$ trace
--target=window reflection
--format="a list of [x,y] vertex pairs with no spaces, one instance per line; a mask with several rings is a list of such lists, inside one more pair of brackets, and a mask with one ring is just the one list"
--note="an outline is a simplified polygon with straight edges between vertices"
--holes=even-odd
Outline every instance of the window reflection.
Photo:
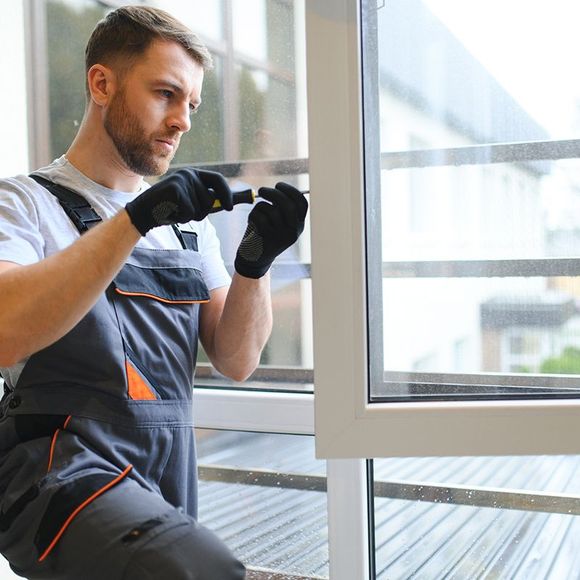
[[[535,52],[537,26],[552,8],[537,5],[529,19],[522,21],[516,3],[474,2],[456,12],[448,0],[394,0],[368,16],[366,62],[367,78],[377,78],[378,116],[366,118],[366,130],[378,132],[381,151],[367,157],[381,186],[367,192],[367,244],[381,248],[382,257],[370,266],[380,273],[368,290],[373,321],[381,321],[372,336],[373,395],[382,398],[397,394],[408,379],[411,389],[437,396],[461,383],[465,392],[480,393],[479,385],[492,383],[489,374],[496,374],[495,386],[531,387],[527,392],[545,396],[560,376],[580,373],[580,294],[577,287],[580,166],[563,143],[549,141],[578,129],[578,85],[569,82],[565,69],[551,64],[561,62],[556,45],[575,46],[578,40],[566,24],[542,57]],[[523,29],[517,44],[504,44],[506,18]],[[480,42],[482,31],[494,30],[498,17],[504,22],[498,31],[498,46]],[[537,93],[551,94],[566,107],[538,107]],[[576,18],[578,9],[567,2],[558,2],[565,20]],[[550,86],[539,86],[536,66],[554,81]],[[577,385],[567,384],[569,397],[579,392]],[[528,384],[517,375],[530,375]]]

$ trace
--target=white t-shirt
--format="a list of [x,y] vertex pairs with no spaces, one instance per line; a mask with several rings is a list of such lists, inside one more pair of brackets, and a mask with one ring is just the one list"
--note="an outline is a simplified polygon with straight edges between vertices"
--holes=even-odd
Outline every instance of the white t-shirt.
[[[81,236],[60,205],[56,197],[28,176],[19,176],[0,180],[0,261],[9,261],[24,265],[33,264],[65,248]],[[141,192],[129,193],[109,189],[90,180],[62,156],[47,167],[38,170],[34,173],[81,194],[103,220],[112,217],[149,186],[144,182]],[[181,229],[195,232],[198,236],[198,243],[204,280],[209,290],[229,285],[230,277],[224,265],[220,250],[220,243],[213,226],[208,219],[181,225]],[[141,247],[157,249],[178,249],[182,247],[171,227],[163,226],[152,230],[136,244]],[[14,385],[26,361],[8,369],[0,368],[0,372],[10,385]]]

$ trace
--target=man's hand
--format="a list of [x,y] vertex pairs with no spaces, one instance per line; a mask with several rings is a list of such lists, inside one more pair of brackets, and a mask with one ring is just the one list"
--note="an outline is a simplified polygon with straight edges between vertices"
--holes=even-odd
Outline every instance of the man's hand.
[[160,226],[188,222],[192,220],[201,221],[209,214],[216,199],[220,201],[222,209],[231,211],[233,207],[231,190],[225,179],[221,174],[208,171],[185,168],[176,171],[157,183],[126,205],[126,209],[133,224],[143,236],[151,229]]
[[269,188],[260,188],[257,195],[271,203],[262,202],[257,204],[250,213],[248,217],[248,226],[237,252],[234,264],[238,274],[245,277],[257,279],[265,275],[271,266],[275,258],[294,243],[303,231],[308,205],[304,195],[297,189],[287,183],[278,182],[275,189]]

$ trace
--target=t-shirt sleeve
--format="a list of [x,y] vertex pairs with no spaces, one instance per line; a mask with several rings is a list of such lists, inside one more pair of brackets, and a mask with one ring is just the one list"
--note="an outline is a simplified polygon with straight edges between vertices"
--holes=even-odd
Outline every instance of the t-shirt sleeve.
[[199,235],[198,239],[203,271],[204,280],[207,286],[210,291],[217,288],[230,285],[231,278],[224,264],[220,248],[220,242],[216,232],[215,228],[207,218],[199,223]]
[[44,242],[39,230],[39,222],[37,209],[29,193],[19,184],[11,180],[0,180],[0,261],[9,261],[24,265],[36,263],[44,257]]

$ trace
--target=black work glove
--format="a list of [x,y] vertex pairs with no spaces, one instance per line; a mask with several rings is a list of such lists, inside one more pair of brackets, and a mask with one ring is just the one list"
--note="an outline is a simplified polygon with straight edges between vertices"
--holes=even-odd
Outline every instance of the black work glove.
[[281,182],[276,184],[276,188],[260,188],[257,195],[271,203],[260,202],[253,208],[248,217],[248,226],[238,249],[234,264],[236,271],[243,276],[256,279],[262,277],[269,269],[275,258],[294,243],[303,231],[308,205],[304,195],[297,189],[287,183]]
[[201,221],[209,214],[216,199],[221,202],[221,208],[230,211],[233,207],[231,190],[225,179],[221,174],[209,171],[184,168],[174,172],[148,189],[126,205],[126,209],[133,224],[143,236],[151,229],[160,226],[188,222],[192,220]]

